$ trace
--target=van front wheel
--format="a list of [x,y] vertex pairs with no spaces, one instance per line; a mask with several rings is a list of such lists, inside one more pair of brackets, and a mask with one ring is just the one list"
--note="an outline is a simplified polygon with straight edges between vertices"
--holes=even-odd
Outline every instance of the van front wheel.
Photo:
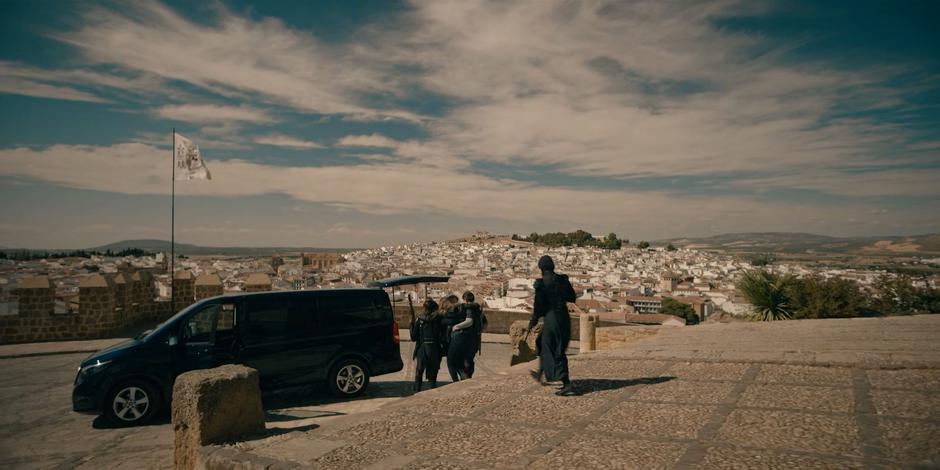
[[361,360],[352,358],[340,360],[331,370],[328,379],[331,392],[335,395],[341,397],[352,397],[361,394],[367,387],[369,383],[369,375],[368,368]]
[[140,380],[129,380],[119,384],[113,388],[106,398],[104,413],[106,418],[114,424],[120,426],[132,426],[144,424],[150,421],[161,407],[161,400],[154,388],[147,382]]

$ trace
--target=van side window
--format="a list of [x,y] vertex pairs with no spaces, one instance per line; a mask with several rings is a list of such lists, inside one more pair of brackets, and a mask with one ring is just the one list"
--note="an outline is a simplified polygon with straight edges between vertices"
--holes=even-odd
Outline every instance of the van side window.
[[248,341],[254,343],[305,337],[312,333],[315,325],[312,307],[314,302],[304,302],[303,299],[291,300],[282,299],[270,300],[260,297],[247,301],[247,320],[246,337]]
[[182,335],[184,340],[190,343],[211,342],[214,330],[214,325],[220,309],[220,305],[210,305],[199,311],[190,317],[184,325]]
[[326,328],[341,328],[378,322],[383,320],[385,316],[382,310],[370,297],[360,296],[355,297],[335,295],[336,296],[325,296],[319,300],[320,317],[322,326]]

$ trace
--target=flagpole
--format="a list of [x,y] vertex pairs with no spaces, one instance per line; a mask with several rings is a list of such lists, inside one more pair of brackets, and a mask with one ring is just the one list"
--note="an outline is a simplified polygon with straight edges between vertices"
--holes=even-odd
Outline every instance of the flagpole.
[[172,169],[171,178],[171,247],[170,274],[171,306],[172,315],[176,313],[175,308],[175,289],[173,284],[175,275],[175,157],[176,153],[175,148],[175,126],[172,131],[173,137],[173,143],[171,151],[172,155],[171,162]]

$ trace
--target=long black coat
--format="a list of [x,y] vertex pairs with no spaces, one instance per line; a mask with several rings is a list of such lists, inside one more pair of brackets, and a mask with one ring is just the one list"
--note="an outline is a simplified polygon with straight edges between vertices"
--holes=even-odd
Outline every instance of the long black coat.
[[535,298],[532,316],[530,320],[530,329],[538,323],[539,319],[544,317],[544,326],[541,334],[540,347],[540,356],[541,366],[547,381],[568,380],[567,358],[565,354],[571,338],[571,325],[566,303],[576,301],[576,295],[572,286],[566,275],[547,272],[542,278],[535,281]]

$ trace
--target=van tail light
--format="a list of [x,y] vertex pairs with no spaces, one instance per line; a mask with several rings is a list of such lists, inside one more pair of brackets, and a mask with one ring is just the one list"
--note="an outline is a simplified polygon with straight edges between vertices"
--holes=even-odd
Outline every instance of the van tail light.
[[399,326],[397,322],[393,320],[393,344],[400,344],[400,339]]

